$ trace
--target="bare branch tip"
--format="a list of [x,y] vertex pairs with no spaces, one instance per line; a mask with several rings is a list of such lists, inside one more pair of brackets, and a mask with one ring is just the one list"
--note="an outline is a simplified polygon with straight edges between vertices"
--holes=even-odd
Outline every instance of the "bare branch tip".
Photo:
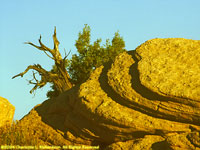
[[25,42],[22,44],[30,44],[30,42]]
[[56,34],[56,25],[54,28],[54,34]]

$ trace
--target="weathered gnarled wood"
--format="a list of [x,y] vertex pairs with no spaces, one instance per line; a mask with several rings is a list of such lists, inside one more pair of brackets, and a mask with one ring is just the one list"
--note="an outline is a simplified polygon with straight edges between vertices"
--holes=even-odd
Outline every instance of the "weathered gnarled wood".
[[[23,77],[29,70],[32,70],[37,71],[35,72],[33,72],[33,79],[28,81],[30,84],[34,84],[35,85],[30,92],[31,93],[35,91],[35,90],[44,86],[49,82],[49,83],[53,83],[59,92],[61,93],[71,88],[72,86],[71,82],[69,81],[70,77],[65,67],[65,60],[69,54],[69,52],[67,56],[65,51],[65,56],[63,59],[59,51],[59,42],[56,36],[56,27],[54,30],[53,40],[54,42],[54,48],[52,49],[49,48],[42,43],[41,38],[42,38],[40,34],[39,42],[40,46],[38,46],[30,42],[25,42],[25,44],[28,44],[44,52],[47,56],[55,61],[55,64],[59,72],[53,73],[51,71],[47,71],[41,67],[42,66],[38,64],[36,65],[29,65],[24,72],[18,74],[12,77],[12,79],[13,79],[19,76]],[[36,72],[41,76],[41,79],[39,80],[35,77]],[[34,80],[35,82],[32,81]]]

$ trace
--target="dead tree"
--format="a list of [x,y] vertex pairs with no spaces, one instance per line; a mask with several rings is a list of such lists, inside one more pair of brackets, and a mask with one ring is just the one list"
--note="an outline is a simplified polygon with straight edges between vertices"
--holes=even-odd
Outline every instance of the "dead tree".
[[[41,88],[47,84],[48,82],[54,84],[55,88],[61,93],[71,88],[72,86],[71,82],[70,81],[70,77],[66,69],[65,62],[68,55],[67,56],[65,51],[65,56],[63,59],[59,51],[59,42],[56,36],[56,26],[54,30],[53,40],[54,44],[54,48],[52,49],[49,48],[42,43],[41,38],[41,34],[39,40],[40,47],[30,42],[26,42],[25,44],[27,44],[31,45],[36,48],[44,52],[49,58],[53,59],[57,68],[57,72],[55,73],[51,71],[46,71],[46,70],[42,68],[42,66],[38,64],[30,65],[27,67],[25,71],[14,76],[11,78],[13,79],[19,76],[23,77],[29,70],[33,70],[33,79],[28,81],[30,84],[34,84],[35,86],[31,89],[30,93],[33,93],[36,89]],[[36,77],[36,74],[39,74],[41,77],[39,81]]]

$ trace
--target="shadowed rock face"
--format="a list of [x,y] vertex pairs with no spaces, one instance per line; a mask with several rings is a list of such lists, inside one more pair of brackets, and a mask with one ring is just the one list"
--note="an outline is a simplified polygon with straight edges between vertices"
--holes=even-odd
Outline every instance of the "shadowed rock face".
[[141,45],[134,51],[125,52],[116,57],[115,62],[110,62],[98,68],[93,72],[88,80],[82,84],[73,88],[54,99],[48,100],[37,106],[19,122],[26,125],[29,130],[34,130],[38,132],[34,135],[41,137],[44,132],[49,139],[43,142],[52,145],[100,145],[101,149],[113,150],[152,149],[200,149],[200,137],[199,133],[200,129],[200,41],[181,39],[170,39],[156,39],[150,40]]
[[8,100],[2,97],[0,97],[0,127],[1,127],[5,125],[11,125],[11,124],[13,120],[15,109],[15,107],[11,104],[10,104]]

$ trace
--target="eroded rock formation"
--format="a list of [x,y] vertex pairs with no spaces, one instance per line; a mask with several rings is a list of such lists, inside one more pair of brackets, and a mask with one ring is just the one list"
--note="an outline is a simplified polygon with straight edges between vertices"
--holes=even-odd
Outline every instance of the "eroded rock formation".
[[[33,132],[35,136],[41,137],[40,140],[49,145],[100,145],[100,149],[112,150],[163,149],[200,149],[200,41],[173,38],[171,39],[154,39],[146,42],[133,51],[125,52],[116,57],[115,62],[110,62],[98,68],[93,72],[88,80],[82,84],[73,88],[54,99],[48,100],[32,109],[30,113],[19,122],[25,125],[30,132]],[[47,139],[44,142],[43,138],[45,135]]]
[[0,127],[7,125],[11,125],[11,124],[13,120],[15,109],[15,107],[6,99],[2,97],[0,97]]

